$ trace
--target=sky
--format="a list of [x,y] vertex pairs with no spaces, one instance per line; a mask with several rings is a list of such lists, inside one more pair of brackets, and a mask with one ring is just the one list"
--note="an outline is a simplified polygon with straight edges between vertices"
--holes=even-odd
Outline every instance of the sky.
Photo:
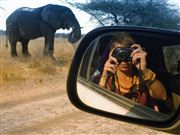
[[[21,7],[25,7],[23,6],[34,8],[42,6],[50,3],[53,4],[57,4],[67,6],[73,11],[80,24],[81,27],[84,27],[80,30],[82,30],[82,33],[86,33],[95,28],[95,23],[92,22],[89,15],[86,13],[78,9],[72,7],[64,2],[63,1],[65,0],[0,0],[0,7],[1,7],[5,10],[0,9],[0,30],[6,30],[5,22],[7,17],[14,11],[18,8]],[[180,7],[180,0],[169,0],[175,3]],[[70,31],[67,30],[63,30],[61,29],[56,32],[61,32],[65,33]],[[80,2],[87,1],[85,0],[75,0],[73,1]]]
[[[0,7],[4,8],[2,9],[4,10],[0,9],[0,30],[6,30],[6,27],[5,22],[8,16],[14,11],[18,8],[21,7],[29,7],[34,8],[38,7],[43,6],[50,3],[53,4],[63,5],[68,7],[72,10],[79,22],[81,27],[84,27],[80,30],[82,30],[82,33],[86,33],[93,29],[95,25],[90,20],[90,15],[78,9],[72,7],[61,0],[0,0]],[[60,32],[65,33],[70,31],[67,30],[63,30],[61,29],[56,32],[62,33]],[[81,2],[85,0],[76,0],[77,2]]]

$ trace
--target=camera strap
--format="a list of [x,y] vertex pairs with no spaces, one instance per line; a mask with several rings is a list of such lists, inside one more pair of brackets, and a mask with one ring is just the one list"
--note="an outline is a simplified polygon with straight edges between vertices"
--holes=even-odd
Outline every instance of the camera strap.
[[115,75],[114,73],[111,77],[110,79],[109,77],[108,84],[111,89],[111,91],[115,92],[116,93],[121,95],[120,92],[119,88],[118,90],[115,84]]

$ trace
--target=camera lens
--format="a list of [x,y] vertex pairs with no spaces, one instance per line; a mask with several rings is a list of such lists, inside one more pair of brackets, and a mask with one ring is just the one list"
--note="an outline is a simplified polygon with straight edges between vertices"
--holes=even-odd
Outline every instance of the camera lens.
[[132,52],[134,49],[132,48],[115,48],[112,54],[112,56],[116,58],[118,61],[118,63],[121,63],[123,61],[127,62],[131,61],[131,57],[130,56]]

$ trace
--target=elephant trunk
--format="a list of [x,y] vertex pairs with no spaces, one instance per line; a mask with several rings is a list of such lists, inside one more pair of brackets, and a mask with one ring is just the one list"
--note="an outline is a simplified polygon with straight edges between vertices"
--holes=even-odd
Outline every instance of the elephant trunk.
[[70,34],[68,38],[68,40],[70,43],[74,43],[78,41],[80,39],[81,35],[81,31],[79,23],[76,23],[76,25],[74,25],[70,28],[72,28],[72,32]]

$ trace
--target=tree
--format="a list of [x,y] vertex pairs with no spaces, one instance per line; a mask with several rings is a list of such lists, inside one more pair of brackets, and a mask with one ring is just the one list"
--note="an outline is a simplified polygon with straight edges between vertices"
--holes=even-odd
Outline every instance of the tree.
[[103,26],[112,25],[131,25],[144,26],[155,27],[173,29],[180,30],[180,13],[177,7],[174,5],[169,4],[168,0],[115,0],[86,0],[86,3],[69,2],[68,0],[65,1],[67,2],[73,6],[86,12],[91,15],[92,15],[93,19],[96,19],[99,23],[99,24]]

